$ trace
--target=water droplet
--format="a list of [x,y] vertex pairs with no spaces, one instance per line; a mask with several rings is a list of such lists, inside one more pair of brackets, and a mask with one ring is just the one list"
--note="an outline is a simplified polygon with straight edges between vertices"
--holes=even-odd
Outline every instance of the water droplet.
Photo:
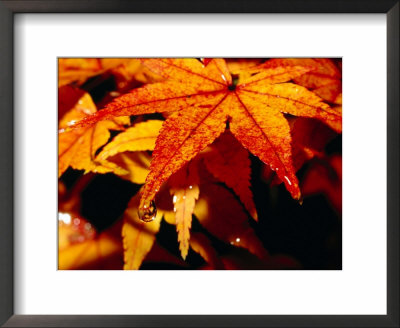
[[191,185],[190,184],[189,189],[192,189],[194,187]]
[[221,77],[226,83],[226,77],[222,74],[221,73]]
[[68,122],[67,125],[70,126],[74,125],[76,122],[75,120],[72,120]]
[[175,213],[177,211],[176,207],[174,207],[173,210]]
[[74,226],[75,225],[79,225],[80,223],[80,219],[79,218],[75,218],[73,221]]
[[240,238],[236,238],[236,242],[240,242]]
[[292,185],[292,183],[287,176],[284,176],[284,177],[290,186]]
[[177,196],[175,194],[173,197],[173,203],[175,204],[177,200]]
[[140,209],[138,211],[139,219],[145,222],[150,222],[154,220],[156,216],[157,212],[157,209],[154,201],[152,201],[146,205],[143,206],[143,209],[138,208]]
[[184,199],[186,199],[186,196],[181,197]]
[[234,245],[234,242],[232,241],[229,243],[232,245]]
[[81,101],[80,99],[78,102],[79,105],[82,105],[83,103],[82,99]]
[[110,94],[111,97],[116,97],[120,96],[120,93],[116,91],[111,91]]
[[300,205],[303,205],[303,198],[301,195],[298,201]]
[[63,222],[65,224],[69,225],[71,222],[71,215],[67,213],[65,213],[59,212],[58,219],[59,217],[59,221]]
[[62,133],[66,130],[64,129],[63,128],[59,130],[59,133]]

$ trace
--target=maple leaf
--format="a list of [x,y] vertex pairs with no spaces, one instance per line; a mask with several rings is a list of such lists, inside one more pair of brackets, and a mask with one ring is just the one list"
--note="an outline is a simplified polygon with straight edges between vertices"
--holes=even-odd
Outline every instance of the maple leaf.
[[224,267],[217,253],[213,247],[210,240],[203,234],[198,232],[196,233],[192,233],[190,241],[190,248],[197,253],[207,262],[211,269],[223,269]]
[[324,148],[328,142],[338,135],[326,126],[315,120],[300,118],[296,118],[293,123],[292,132],[293,144],[292,142],[293,154],[293,161],[295,169],[299,170],[306,161],[311,159],[315,156],[320,156],[323,152]]
[[309,196],[321,193],[325,195],[326,197],[337,211],[338,213],[342,213],[342,159],[341,155],[333,155],[314,162],[312,166],[306,171],[302,184],[302,190],[305,196]]
[[[120,88],[124,86],[133,78],[137,78],[144,82],[148,82],[144,75],[143,68],[139,59],[119,58],[60,58],[58,62],[59,83],[59,87],[63,86],[70,83],[83,84],[87,79],[103,73],[109,71],[117,77],[117,84]],[[121,82],[124,85],[120,85]]]
[[108,163],[113,169],[113,173],[124,179],[136,184],[144,184],[147,176],[149,172],[149,168],[151,159],[150,155],[145,152],[123,152],[115,155],[107,159],[106,163]]
[[155,146],[155,142],[163,122],[159,120],[150,120],[148,121],[138,123],[117,135],[112,141],[107,144],[97,156],[95,160],[97,163],[101,163],[101,165],[111,167],[114,169],[114,173],[125,179],[137,184],[143,184],[150,169],[148,169],[150,162],[149,156],[143,151],[148,150],[153,150]]
[[[305,118],[295,118],[290,120],[292,140],[292,148],[293,166],[296,172],[302,167],[305,162],[310,160],[315,157],[324,157],[324,149],[328,142],[338,135],[327,126],[316,120]],[[274,176],[274,172],[269,167],[265,166],[263,174],[264,179],[268,181]],[[275,176],[270,185],[275,185],[282,182],[279,178]]]
[[172,112],[165,122],[157,139],[149,174],[146,180],[140,205],[141,209],[145,210],[153,199],[164,181],[213,141],[224,131],[228,121],[230,130],[243,146],[270,166],[277,174],[293,197],[299,200],[300,191],[291,158],[291,141],[289,125],[282,113],[287,113],[297,116],[314,117],[326,122],[341,121],[341,117],[317,96],[305,88],[291,83],[284,83],[311,70],[300,66],[278,67],[264,70],[236,84],[232,79],[224,59],[213,59],[205,67],[200,61],[193,59],[145,59],[141,62],[154,72],[165,78],[164,82],[146,85],[118,98],[104,109],[78,123],[76,127],[86,126],[116,116],[135,115],[159,112]]
[[198,186],[199,180],[197,172],[197,166],[193,164],[185,166],[169,178],[170,192],[173,196],[173,200],[175,216],[176,229],[178,233],[179,248],[183,259],[185,259],[188,253],[189,248],[190,232],[193,211],[197,200],[199,196],[199,188]]
[[103,269],[122,269],[118,265],[117,261],[120,262],[119,258],[122,250],[120,240],[114,238],[106,233],[102,233],[94,239],[82,241],[84,242],[74,244],[60,251],[59,252],[58,270],[65,270],[89,269],[93,268],[97,269],[100,267]]
[[58,119],[60,122],[61,118],[63,118],[65,114],[73,108],[74,108],[81,98],[85,95],[85,91],[75,87],[68,85],[66,85],[59,88],[58,89]]
[[256,220],[258,219],[257,213],[250,188],[250,177],[251,173],[250,164],[250,160],[248,157],[248,153],[232,135],[229,131],[225,131],[211,146],[211,151],[204,154],[204,162],[209,172],[219,180],[223,182],[237,194],[251,216]]
[[294,81],[298,84],[310,89],[323,99],[333,103],[341,104],[341,94],[342,90],[341,77],[341,72],[332,60],[328,58],[275,58],[269,60],[255,68],[253,67],[251,71],[254,72],[264,68],[298,66],[298,65],[312,68],[313,70],[295,78]]
[[261,242],[257,237],[254,231],[249,224],[247,215],[242,206],[230,192],[224,187],[214,183],[200,184],[201,193],[195,207],[194,213],[202,225],[212,234],[218,238],[234,246],[246,248],[252,253],[261,258],[265,259],[269,257],[268,253],[264,248]]
[[96,159],[100,161],[106,160],[108,157],[113,156],[119,153],[127,151],[136,151],[153,150],[155,146],[155,142],[161,128],[163,121],[157,120],[148,120],[150,121],[142,122],[138,123],[122,132],[115,137],[111,142],[107,144],[99,154]]
[[101,70],[101,63],[99,59],[93,58],[60,58],[58,61],[58,79],[60,87],[69,83],[74,82],[82,83],[88,78],[92,76],[97,75]]
[[183,269],[188,268],[189,268],[189,265],[181,258],[171,253],[156,241],[150,251],[146,256],[142,264],[147,263],[161,263],[166,264],[170,266],[173,265]]
[[59,237],[58,260],[58,270],[70,270],[98,268],[100,266],[105,269],[109,268],[111,269],[120,268],[122,253],[122,243],[112,233],[108,232],[97,233],[93,226],[87,221],[75,213],[63,212],[59,212],[59,218],[58,237]]
[[60,131],[58,138],[58,175],[61,176],[66,169],[70,166],[75,169],[80,170],[91,171],[100,173],[115,172],[122,174],[127,172],[119,170],[114,166],[101,164],[95,161],[95,157],[96,151],[106,143],[110,137],[109,129],[121,129],[120,123],[124,123],[126,120],[118,118],[116,121],[102,121],[97,123],[92,126],[66,131],[65,130],[74,122],[96,112],[96,107],[92,99],[88,93],[84,93],[72,109],[65,114],[59,123]]
[[252,69],[258,67],[258,65],[260,65],[263,60],[261,59],[250,59],[248,58],[244,59],[240,59],[234,58],[236,59],[226,59],[227,65],[229,70],[232,75],[234,75],[238,76],[238,81],[240,82],[244,79],[248,78],[252,75],[253,75]]
[[135,270],[139,268],[147,254],[149,253],[155,241],[155,236],[159,230],[162,216],[162,212],[159,211],[152,222],[146,223],[139,219],[138,209],[139,199],[139,195],[135,195],[128,204],[128,207],[124,214],[124,221],[122,229],[122,233],[124,253],[124,270]]

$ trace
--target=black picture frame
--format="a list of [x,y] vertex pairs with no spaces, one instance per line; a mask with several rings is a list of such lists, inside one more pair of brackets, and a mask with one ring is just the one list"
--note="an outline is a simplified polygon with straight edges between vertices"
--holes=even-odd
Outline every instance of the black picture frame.
[[[96,0],[90,1],[62,0],[4,1],[0,0],[0,156],[0,323],[6,327],[158,327],[166,326],[175,327],[369,327],[399,327],[399,144],[399,0],[219,0],[186,1],[182,0],[135,0],[131,1],[119,0]],[[13,44],[14,14],[19,13],[123,13],[133,13],[385,13],[387,17],[387,315],[316,315],[295,315],[291,316],[271,315],[245,315],[233,316],[217,315],[209,316],[165,315],[138,316],[38,315],[14,315],[13,244],[14,171],[13,84]]]

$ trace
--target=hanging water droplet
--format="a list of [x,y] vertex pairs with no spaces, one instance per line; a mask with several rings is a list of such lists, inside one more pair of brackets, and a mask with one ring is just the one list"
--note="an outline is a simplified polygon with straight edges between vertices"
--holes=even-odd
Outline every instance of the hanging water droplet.
[[190,184],[189,189],[192,189],[194,187],[191,185]]
[[143,206],[143,209],[139,208],[138,213],[140,221],[141,220],[145,222],[150,222],[154,220],[156,216],[157,212],[157,209],[154,201],[152,201],[146,205]]

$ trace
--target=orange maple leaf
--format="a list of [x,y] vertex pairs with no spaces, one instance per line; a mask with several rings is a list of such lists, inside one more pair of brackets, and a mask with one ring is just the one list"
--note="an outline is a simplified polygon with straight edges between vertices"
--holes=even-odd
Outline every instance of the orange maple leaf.
[[298,66],[279,67],[263,70],[255,75],[236,83],[232,77],[223,59],[213,59],[206,66],[196,59],[143,59],[142,63],[155,73],[165,78],[164,82],[146,85],[116,99],[104,109],[84,119],[75,126],[80,127],[117,116],[136,115],[158,112],[172,112],[165,122],[157,139],[149,174],[146,180],[139,209],[146,210],[164,182],[175,172],[213,141],[224,131],[228,122],[230,130],[243,146],[270,166],[284,183],[293,198],[300,199],[300,191],[297,178],[292,164],[290,128],[283,114],[288,113],[296,116],[313,117],[328,123],[341,122],[341,117],[317,96],[302,86],[286,82],[309,71],[310,68]]
[[305,196],[310,196],[321,193],[325,195],[325,196],[337,211],[338,213],[342,213],[342,159],[341,155],[334,154],[313,162],[311,167],[306,172],[302,184],[302,190]]
[[246,248],[252,253],[260,258],[265,259],[270,258],[268,253],[250,225],[248,217],[241,204],[228,189],[214,183],[206,183],[200,185],[201,194],[194,210],[194,213],[201,224],[212,234],[219,239],[232,245],[238,247]]
[[256,68],[252,68],[252,72],[258,71],[261,69],[276,67],[297,66],[299,65],[313,68],[313,70],[295,78],[294,81],[298,84],[310,89],[319,96],[325,100],[337,104],[341,104],[341,95],[342,89],[341,76],[341,72],[332,60],[328,58],[275,58],[267,61]]
[[97,123],[92,126],[73,130],[65,131],[73,122],[80,120],[88,115],[96,112],[96,106],[89,94],[83,93],[73,108],[64,115],[59,124],[60,130],[58,138],[58,176],[60,177],[69,166],[75,169],[101,173],[114,172],[121,174],[126,174],[126,170],[121,170],[111,163],[100,163],[95,160],[96,151],[107,142],[110,136],[110,129],[118,130],[127,119],[118,117],[116,121],[102,121]]
[[[307,118],[295,118],[290,120],[292,140],[292,150],[293,166],[296,172],[302,167],[304,163],[315,157],[324,157],[324,148],[337,134],[327,126],[316,120]],[[265,166],[263,172],[263,178],[268,181],[275,176],[271,183],[272,186],[282,182],[267,165]]]
[[232,135],[229,131],[225,131],[210,147],[211,151],[204,153],[204,162],[208,171],[216,178],[220,181],[225,183],[229,187],[236,193],[251,216],[257,221],[258,217],[252,194],[250,187],[251,164],[248,153]]
[[134,78],[140,81],[146,82],[149,80],[144,77],[143,67],[138,59],[120,58],[60,58],[58,62],[59,83],[59,87],[72,83],[81,84],[90,78],[108,71],[115,75],[119,88],[121,83],[125,84],[130,80]]

